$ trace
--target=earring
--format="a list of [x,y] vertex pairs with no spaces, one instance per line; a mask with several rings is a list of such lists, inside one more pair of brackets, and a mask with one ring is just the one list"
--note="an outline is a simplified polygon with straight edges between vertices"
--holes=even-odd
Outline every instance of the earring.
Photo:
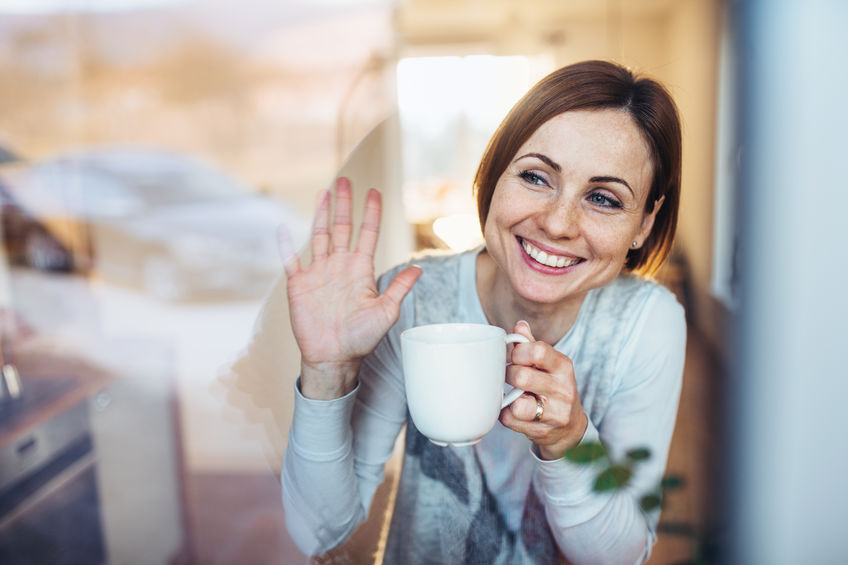
[[638,244],[636,240],[632,241],[631,245],[634,249],[637,248]]

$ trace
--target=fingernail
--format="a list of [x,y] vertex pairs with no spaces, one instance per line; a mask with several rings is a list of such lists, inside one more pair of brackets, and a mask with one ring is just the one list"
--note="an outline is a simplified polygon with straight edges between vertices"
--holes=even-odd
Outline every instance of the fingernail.
[[517,322],[516,321],[516,325],[520,324],[524,324],[525,325],[529,328],[529,323],[526,321],[522,319]]

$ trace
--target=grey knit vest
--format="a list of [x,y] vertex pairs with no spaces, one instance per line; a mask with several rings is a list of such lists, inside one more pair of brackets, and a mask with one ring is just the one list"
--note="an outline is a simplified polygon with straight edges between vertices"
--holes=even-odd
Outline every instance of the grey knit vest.
[[[485,477],[474,449],[470,447],[441,447],[434,445],[418,432],[407,413],[406,443],[401,476],[383,562],[388,565],[461,564],[502,565],[566,563],[552,536],[541,501],[531,484],[526,500],[519,532],[510,531],[498,510],[496,500],[488,488]],[[582,340],[568,354],[574,363],[582,407],[597,427],[603,418],[612,390],[616,356],[628,334],[629,317],[621,315],[632,301],[642,300],[652,285],[623,275],[605,287],[589,292],[581,308],[581,317],[590,321]],[[414,325],[459,321],[457,311],[460,256],[443,256],[420,259],[414,262],[423,267],[423,274],[413,289]],[[400,268],[387,274],[390,280]]]

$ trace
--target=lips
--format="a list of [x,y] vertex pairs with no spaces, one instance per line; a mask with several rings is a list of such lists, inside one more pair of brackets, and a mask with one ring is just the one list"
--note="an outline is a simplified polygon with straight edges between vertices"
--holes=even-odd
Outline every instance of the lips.
[[583,258],[558,255],[544,251],[527,242],[522,238],[518,238],[525,252],[538,264],[553,268],[565,268],[573,266],[583,261]]

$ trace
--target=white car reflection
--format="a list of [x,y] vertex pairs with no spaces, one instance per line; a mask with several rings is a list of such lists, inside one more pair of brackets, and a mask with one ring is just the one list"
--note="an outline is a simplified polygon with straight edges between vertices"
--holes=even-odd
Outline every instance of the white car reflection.
[[281,202],[255,194],[247,187],[199,160],[166,151],[128,147],[107,147],[82,151],[31,164],[5,180],[18,201],[72,252],[76,270],[91,273],[107,281],[139,286],[159,299],[170,300],[223,295],[241,297],[262,295],[281,270],[275,234],[278,225],[286,224],[299,244],[305,237],[309,222]]

